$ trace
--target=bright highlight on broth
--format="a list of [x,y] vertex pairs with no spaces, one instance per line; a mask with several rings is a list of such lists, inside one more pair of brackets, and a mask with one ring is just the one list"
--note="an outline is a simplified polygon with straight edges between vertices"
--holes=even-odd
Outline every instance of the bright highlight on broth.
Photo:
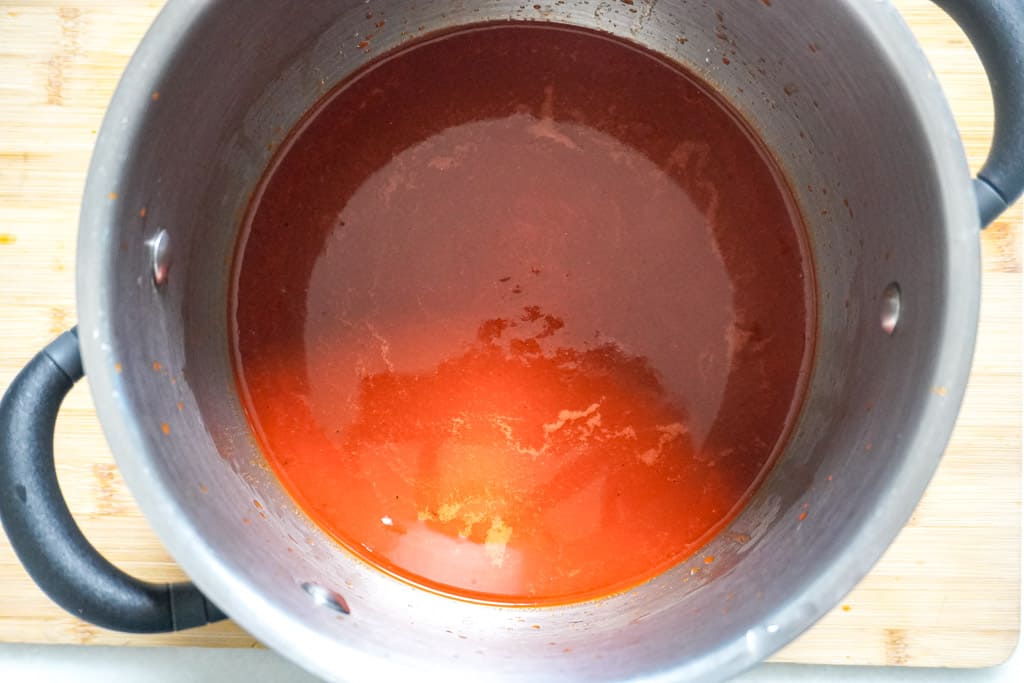
[[375,61],[330,93],[287,141],[254,197],[237,257],[231,308],[236,373],[250,423],[270,465],[302,509],[360,559],[414,584],[462,598],[509,604],[556,604],[599,597],[630,588],[691,556],[740,510],[783,447],[802,397],[811,352],[814,306],[804,231],[787,187],[760,143],[722,100],[680,67],[619,39],[588,31],[512,23],[465,29],[408,44]]

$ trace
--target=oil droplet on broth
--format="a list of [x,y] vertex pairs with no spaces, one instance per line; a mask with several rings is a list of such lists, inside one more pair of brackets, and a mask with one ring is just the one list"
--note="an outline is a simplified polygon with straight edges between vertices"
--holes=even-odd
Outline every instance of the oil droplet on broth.
[[677,67],[597,33],[511,24],[453,33],[432,43],[411,43],[333,92],[292,140],[253,200],[233,298],[234,350],[241,394],[268,462],[305,511],[338,540],[370,563],[424,586],[469,598],[540,605],[594,597],[630,587],[685,559],[726,523],[766,470],[799,402],[813,306],[809,291],[801,228],[776,171],[734,114]]

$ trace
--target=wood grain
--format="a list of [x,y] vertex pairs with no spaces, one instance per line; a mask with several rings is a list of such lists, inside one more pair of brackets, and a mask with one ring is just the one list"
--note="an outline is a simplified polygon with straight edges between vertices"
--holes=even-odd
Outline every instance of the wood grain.
[[[956,431],[938,474],[908,525],[877,567],[838,608],[774,659],[781,661],[968,667],[988,666],[1004,661],[1018,641],[1020,581],[1021,331],[1021,209],[1019,204],[983,234],[984,286],[982,320],[972,380]],[[154,2],[26,0],[0,3],[0,330],[0,387],[4,387],[33,353],[76,320],[74,296],[74,250],[78,207],[89,156],[104,109],[126,62],[161,4]],[[111,458],[83,383],[71,392],[59,419],[56,441],[60,481],[84,531],[114,563],[145,579],[166,581],[184,578],[137,510]],[[254,647],[257,641],[230,622],[172,635],[138,636],[110,632],[82,623],[58,609],[31,583],[5,541],[0,537],[0,641],[61,643]],[[899,0],[898,4],[925,48],[952,103],[972,166],[981,166],[991,137],[992,111],[987,83],[975,54],[958,28],[926,0]]]

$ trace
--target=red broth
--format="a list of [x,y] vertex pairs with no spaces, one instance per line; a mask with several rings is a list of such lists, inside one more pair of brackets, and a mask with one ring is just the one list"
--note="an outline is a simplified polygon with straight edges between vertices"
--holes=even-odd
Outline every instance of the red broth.
[[254,434],[283,485],[314,521],[362,560],[415,584],[458,597],[507,604],[552,604],[594,598],[629,588],[690,557],[741,509],[782,447],[801,400],[811,354],[814,305],[805,234],[788,189],[764,149],[729,107],[682,68],[624,41],[594,32],[514,23],[474,27],[411,43],[372,62],[324,98],[283,145],[252,202],[236,261],[230,316],[238,386]]

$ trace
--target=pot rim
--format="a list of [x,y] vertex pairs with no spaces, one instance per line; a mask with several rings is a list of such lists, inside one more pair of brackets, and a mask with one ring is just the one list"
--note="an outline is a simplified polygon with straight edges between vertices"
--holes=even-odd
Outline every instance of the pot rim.
[[[118,466],[140,508],[166,548],[202,591],[255,637],[289,659],[323,677],[336,679],[341,673],[334,664],[342,660],[346,679],[369,679],[409,673],[400,662],[382,660],[325,635],[270,601],[242,576],[235,574],[182,513],[185,501],[163,485],[155,473],[146,438],[127,399],[116,392],[117,374],[108,356],[117,334],[111,303],[116,295],[102,265],[118,247],[118,219],[115,204],[106,200],[107,188],[116,186],[144,126],[151,97],[184,42],[182,38],[201,24],[212,3],[171,1],[162,10],[129,63],[108,108],[93,154],[81,208],[77,254],[76,288],[82,356],[96,410]],[[848,2],[849,10],[874,38],[911,103],[929,146],[946,222],[935,230],[946,239],[943,291],[937,292],[947,303],[930,384],[947,388],[946,394],[924,396],[921,421],[905,428],[903,443],[908,455],[892,478],[888,495],[830,563],[831,569],[808,581],[802,591],[779,604],[744,636],[727,640],[701,656],[643,678],[650,681],[730,677],[750,667],[766,654],[762,644],[753,649],[747,642],[754,629],[772,626],[771,646],[777,650],[812,625],[857,584],[876,562],[908,520],[933,475],[953,429],[967,383],[977,331],[981,280],[979,222],[972,181],[961,142],[949,105],[917,41],[895,7],[889,1],[874,3]],[[420,677],[449,681],[451,672],[436,668],[418,670]]]

